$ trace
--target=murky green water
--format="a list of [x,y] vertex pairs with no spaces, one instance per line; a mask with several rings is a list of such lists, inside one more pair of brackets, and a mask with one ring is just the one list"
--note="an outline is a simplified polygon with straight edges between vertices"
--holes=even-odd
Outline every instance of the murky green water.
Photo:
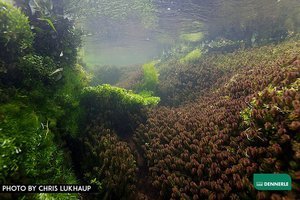
[[[140,41],[136,42],[137,41],[131,41],[132,43],[131,45],[114,42],[109,42],[111,43],[101,41],[95,42],[92,37],[91,39],[87,38],[85,42],[84,55],[84,60],[88,65],[88,66],[93,68],[95,66],[107,65],[126,66],[134,64],[141,64],[153,59],[158,56],[161,52],[161,50],[157,43],[152,43],[149,41],[143,41],[145,42]],[[137,44],[132,44],[135,42]]]
[[[262,40],[269,41],[278,40],[281,36],[285,36],[299,30],[300,24],[300,1],[294,0],[266,0],[262,1],[256,0],[226,0],[198,1],[194,0],[182,1],[160,0],[154,0],[153,3],[155,10],[154,16],[156,20],[153,26],[145,27],[139,18],[134,17],[123,20],[111,20],[106,18],[91,22],[92,26],[88,27],[91,32],[98,30],[93,35],[85,37],[84,50],[84,59],[90,67],[104,65],[113,65],[124,66],[128,65],[141,64],[154,59],[158,57],[178,44],[183,42],[181,36],[185,34],[202,32],[206,34],[206,38],[213,40],[222,37],[232,40],[243,40],[248,39],[251,44]],[[116,7],[114,9],[120,9]]]

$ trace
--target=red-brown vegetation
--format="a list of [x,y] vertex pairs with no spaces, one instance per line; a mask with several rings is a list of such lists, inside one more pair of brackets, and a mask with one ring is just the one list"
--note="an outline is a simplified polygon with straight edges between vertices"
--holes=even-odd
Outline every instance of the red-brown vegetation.
[[[253,173],[266,172],[272,173],[276,172],[289,173],[295,181],[300,170],[299,161],[300,150],[299,145],[299,97],[300,59],[292,51],[289,55],[269,63],[269,56],[265,61],[262,57],[260,62],[253,65],[243,66],[237,69],[233,67],[230,73],[224,75],[214,68],[210,68],[202,80],[203,73],[197,73],[196,67],[181,70],[192,72],[180,74],[172,78],[182,77],[174,87],[181,85],[188,85],[177,89],[174,96],[185,100],[188,93],[195,99],[189,103],[185,103],[176,108],[162,107],[157,108],[148,113],[148,121],[137,128],[134,138],[136,145],[141,147],[142,154],[149,169],[149,179],[154,187],[160,190],[160,199],[235,199],[256,198],[260,199],[279,198],[286,196],[295,198],[298,191],[295,184],[293,192],[287,193],[275,193],[257,192],[252,185],[252,179]],[[199,69],[206,70],[202,65]],[[187,84],[185,79],[192,82]],[[166,102],[170,102],[170,97]]]

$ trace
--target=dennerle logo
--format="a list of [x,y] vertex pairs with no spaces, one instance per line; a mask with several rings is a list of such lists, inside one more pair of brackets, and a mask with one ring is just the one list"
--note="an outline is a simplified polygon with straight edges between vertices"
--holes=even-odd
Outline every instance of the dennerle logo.
[[254,178],[253,179],[254,187],[258,190],[291,190],[292,186],[291,177],[287,174],[254,174]]

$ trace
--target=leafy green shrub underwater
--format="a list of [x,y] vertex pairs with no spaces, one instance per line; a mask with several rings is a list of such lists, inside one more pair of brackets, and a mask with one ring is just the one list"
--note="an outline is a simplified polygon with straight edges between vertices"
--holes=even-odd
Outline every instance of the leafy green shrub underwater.
[[197,32],[195,33],[187,33],[180,35],[180,37],[183,41],[188,42],[197,42],[201,41],[204,37],[204,33],[202,32]]
[[143,70],[143,76],[141,82],[137,87],[137,91],[141,92],[146,91],[154,93],[156,93],[158,84],[159,82],[159,75],[157,70],[155,66],[157,63],[157,61],[153,61],[148,63],[147,63],[142,66]]
[[64,112],[59,119],[59,126],[63,128],[64,135],[77,136],[80,132],[79,128],[79,124],[82,117],[83,111],[79,105],[80,99],[80,92],[83,88],[88,86],[90,81],[90,75],[86,72],[84,70],[81,65],[77,64],[72,68],[65,68],[63,71],[63,77],[57,86],[57,91],[55,95],[55,99],[58,105],[62,108]]
[[200,58],[202,54],[201,50],[197,48],[198,49],[193,50],[186,55],[182,58],[180,59],[180,63],[192,63],[200,59]]
[[136,94],[129,90],[127,90],[117,87],[106,84],[94,87],[87,87],[83,89],[80,105],[84,108],[86,115],[85,120],[90,122],[94,120],[98,123],[104,123],[106,127],[116,131],[118,134],[125,135],[131,132],[140,120],[142,120],[144,114],[143,114],[142,110],[144,107],[157,105],[161,98],[151,96],[146,97]]
[[84,88],[83,93],[82,92],[83,99],[94,98],[103,100],[101,103],[103,107],[109,104],[109,102],[119,101],[116,105],[110,105],[121,109],[122,105],[126,105],[130,107],[138,106],[152,106],[157,105],[159,101],[159,97],[152,97],[144,98],[138,94],[134,94],[132,91],[110,85],[108,84],[98,86],[94,87],[88,87]]
[[29,17],[30,23],[32,30],[35,34],[33,45],[35,51],[38,55],[47,56],[53,59],[56,63],[61,65],[72,66],[76,63],[77,53],[77,49],[81,44],[81,31],[74,26],[74,21],[69,19],[65,13],[68,2],[64,1],[37,0],[33,1],[14,0],[16,5]]
[[49,85],[57,80],[57,78],[55,74],[51,74],[57,69],[56,65],[51,58],[47,57],[44,57],[36,55],[27,55],[23,57],[22,57],[19,62],[17,67],[20,71],[23,78],[22,83],[25,87],[30,88],[34,87],[38,85],[45,85],[45,86]]
[[[37,34],[33,34],[27,17],[14,7],[0,1],[0,46],[1,50],[0,55],[0,148],[1,155],[0,160],[0,184],[47,184],[51,183],[56,184],[77,183],[70,162],[69,154],[64,149],[64,142],[62,138],[65,134],[73,134],[77,133],[77,120],[79,112],[74,113],[76,106],[78,107],[79,101],[75,93],[83,88],[86,80],[86,75],[79,70],[73,68],[72,65],[56,65],[60,62],[53,61],[51,52],[44,52],[44,56],[41,55],[41,49],[33,48],[33,43],[38,41]],[[78,194],[30,194],[26,195],[16,194],[0,194],[0,199],[14,199],[18,198],[39,199],[52,199],[56,198],[65,199],[78,199]],[[77,52],[76,47],[70,51]],[[77,60],[72,58],[72,64]],[[69,32],[65,26],[63,30]],[[64,35],[65,40],[69,36]],[[73,40],[75,36],[73,37],[68,39]]]
[[0,55],[0,59],[7,63],[10,63],[14,61],[19,57],[31,51],[32,51],[32,47],[34,36],[30,28],[29,22],[27,17],[18,9],[4,2],[0,1],[0,44],[1,48]]
[[0,164],[0,184],[11,184],[15,183],[22,184],[48,184],[49,182],[54,183],[75,183],[77,182],[72,172],[69,167],[65,162],[65,157],[61,149],[60,150],[54,142],[54,133],[50,130],[49,121],[41,121],[41,117],[28,105],[16,101],[6,104],[0,105],[0,139],[1,143],[0,147],[1,151]]

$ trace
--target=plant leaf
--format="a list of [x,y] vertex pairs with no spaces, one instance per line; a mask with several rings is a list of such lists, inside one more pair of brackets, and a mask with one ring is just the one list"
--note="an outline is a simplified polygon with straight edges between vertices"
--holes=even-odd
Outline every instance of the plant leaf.
[[51,19],[47,18],[37,18],[38,20],[47,22],[50,27],[56,32],[57,32],[57,31]]

